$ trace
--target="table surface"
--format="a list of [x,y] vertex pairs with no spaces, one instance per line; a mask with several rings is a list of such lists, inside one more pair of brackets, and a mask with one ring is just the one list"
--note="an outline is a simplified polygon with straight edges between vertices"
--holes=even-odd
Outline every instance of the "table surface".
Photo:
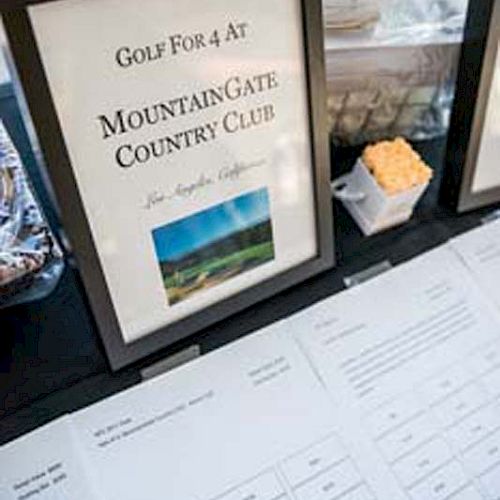
[[[311,305],[344,289],[343,279],[387,259],[395,266],[443,243],[453,236],[479,225],[483,216],[498,207],[492,207],[462,216],[438,204],[438,191],[446,144],[445,138],[415,144],[417,149],[436,172],[435,178],[411,221],[405,225],[366,239],[339,202],[334,204],[337,267],[230,318],[157,355],[146,363],[112,374],[106,360],[101,342],[76,268],[68,263],[56,290],[44,299],[0,311],[0,445],[66,413],[80,409],[139,382],[141,368],[178,350],[196,343],[206,353]],[[56,227],[57,219],[51,206],[35,161],[30,152],[29,144],[12,95],[0,95],[0,117],[5,123],[23,157],[50,222]],[[332,150],[332,171],[336,176],[349,170],[360,153],[359,147]]]

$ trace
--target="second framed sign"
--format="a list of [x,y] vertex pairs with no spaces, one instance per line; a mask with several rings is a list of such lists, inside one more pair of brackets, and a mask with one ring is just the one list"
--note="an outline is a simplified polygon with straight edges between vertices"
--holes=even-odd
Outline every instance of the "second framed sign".
[[148,355],[333,265],[333,244],[329,181],[329,160],[326,124],[320,0],[236,0],[182,0],[63,0],[22,2],[13,0],[2,5],[10,45],[55,188],[64,223],[71,240],[111,364],[116,369]]
[[442,199],[460,212],[464,212],[500,202],[500,169],[498,165],[500,148],[500,0],[484,0],[480,2],[470,2],[466,29],[459,70],[456,95],[449,133],[446,167],[442,191]]

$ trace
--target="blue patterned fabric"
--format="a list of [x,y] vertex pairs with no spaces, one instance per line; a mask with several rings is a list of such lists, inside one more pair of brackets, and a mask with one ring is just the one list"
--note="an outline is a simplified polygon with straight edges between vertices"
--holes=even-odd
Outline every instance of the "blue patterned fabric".
[[21,159],[2,122],[0,122],[0,291],[7,286],[11,289],[26,279],[39,273],[51,262],[62,257],[61,252],[55,241],[36,201],[23,167]]

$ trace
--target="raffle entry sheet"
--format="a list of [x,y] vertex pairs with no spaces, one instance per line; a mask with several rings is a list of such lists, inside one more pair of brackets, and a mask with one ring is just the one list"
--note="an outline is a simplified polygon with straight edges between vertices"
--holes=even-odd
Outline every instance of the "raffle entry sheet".
[[359,287],[350,290],[180,368],[74,414],[0,449],[0,500],[97,500],[156,500],[160,498],[180,500],[499,500],[500,492],[500,313],[449,244],[403,265]]
[[[358,461],[337,431],[335,413],[327,395],[310,368],[306,359],[282,323],[178,370],[173,377],[169,375],[76,414],[73,422],[83,450],[93,467],[95,484],[108,500],[154,500],[160,495],[168,499],[231,500],[324,500],[336,498],[375,500],[369,477],[377,471],[362,470]],[[397,498],[395,483],[390,498]],[[391,477],[385,479],[391,485]]]
[[104,500],[94,489],[76,442],[72,426],[68,418],[62,418],[42,428],[0,448],[0,500],[7,500]]
[[[400,486],[405,497],[417,500],[474,499],[500,499],[500,331],[496,310],[486,301],[460,261],[445,247],[404,265],[369,283],[321,304],[290,321],[324,382],[345,422],[354,422],[368,434],[370,443]],[[355,429],[346,427],[348,436],[359,436]],[[393,498],[383,494],[380,498]]]

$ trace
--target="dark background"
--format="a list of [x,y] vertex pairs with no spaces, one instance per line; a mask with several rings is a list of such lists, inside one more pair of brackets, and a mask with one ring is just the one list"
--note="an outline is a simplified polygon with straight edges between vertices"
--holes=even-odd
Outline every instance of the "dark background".
[[[126,388],[140,381],[139,365],[113,374],[108,366],[95,324],[83,290],[78,271],[68,258],[63,275],[55,291],[45,299],[0,310],[0,445],[57,417],[85,406]],[[415,144],[416,148],[435,171],[435,178],[411,221],[403,226],[365,239],[339,202],[334,203],[337,267],[214,326],[148,360],[143,366],[194,343],[200,344],[203,353],[208,352],[277,320],[281,319],[344,289],[343,278],[386,260],[396,265],[445,242],[452,237],[480,224],[481,218],[495,207],[460,216],[438,204],[438,194],[446,147],[445,138]],[[22,156],[52,227],[58,228],[57,218],[45,190],[10,87],[0,89],[0,115]],[[332,170],[335,176],[350,170],[362,148],[341,148],[332,150]]]

